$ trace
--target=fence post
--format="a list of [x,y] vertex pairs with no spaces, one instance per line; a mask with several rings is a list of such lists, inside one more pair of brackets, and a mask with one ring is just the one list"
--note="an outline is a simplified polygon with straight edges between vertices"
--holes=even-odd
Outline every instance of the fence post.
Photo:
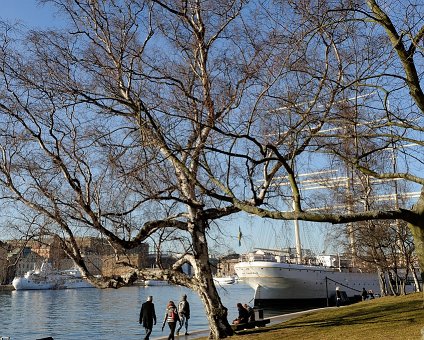
[[327,307],[329,307],[329,303],[328,288],[328,279],[329,278],[325,277],[326,291],[326,297]]

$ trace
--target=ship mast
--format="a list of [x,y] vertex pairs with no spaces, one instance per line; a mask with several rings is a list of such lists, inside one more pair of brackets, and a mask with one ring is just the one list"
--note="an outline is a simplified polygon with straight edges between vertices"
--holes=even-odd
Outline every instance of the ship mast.
[[[302,255],[301,244],[300,235],[299,222],[296,218],[294,221],[295,240],[296,248],[296,264],[300,264],[302,261]],[[293,201],[293,205],[294,207],[294,203]]]

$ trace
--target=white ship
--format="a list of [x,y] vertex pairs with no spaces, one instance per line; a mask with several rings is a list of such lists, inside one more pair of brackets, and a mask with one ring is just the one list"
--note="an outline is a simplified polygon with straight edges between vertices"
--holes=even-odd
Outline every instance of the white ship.
[[83,277],[78,269],[70,269],[61,271],[53,270],[48,262],[44,262],[40,269],[28,271],[23,277],[15,277],[12,284],[15,290],[38,290],[61,289],[93,288],[94,286]]
[[[343,299],[347,302],[355,301],[361,298],[361,294],[363,289],[370,293],[370,296],[381,295],[381,291],[387,283],[393,279],[387,274],[380,278],[378,272],[370,273],[363,272],[347,261],[343,261],[338,255],[329,255],[315,256],[301,247],[299,227],[299,221],[294,219],[295,254],[284,252],[276,253],[260,251],[255,253],[251,253],[246,260],[235,265],[234,269],[238,277],[254,289],[255,306],[275,305],[281,307],[300,307],[310,305],[334,305],[336,286],[341,291]],[[324,183],[331,184],[329,187],[345,186],[346,177],[340,177],[323,179],[326,173],[334,173],[339,170],[332,169],[327,171],[322,171],[305,174],[298,174],[299,180],[303,190],[311,190],[326,189]],[[414,291],[419,283],[414,271],[413,279],[408,279],[403,284],[406,293]],[[349,235],[349,240],[352,251],[356,248],[353,231]],[[383,195],[397,198],[397,191],[392,195]],[[350,187],[346,181],[346,185],[349,191]],[[241,238],[241,234],[239,230],[239,243]],[[395,286],[401,285],[400,280]],[[346,205],[346,209],[353,208]],[[294,258],[295,263],[291,263]]]
[[254,306],[277,306],[284,308],[315,306],[333,305],[335,301],[334,295],[337,286],[343,293],[342,297],[345,302],[360,299],[362,288],[380,295],[380,285],[377,273],[365,273],[349,268],[337,267],[336,261],[340,261],[339,257],[330,255],[317,257],[320,265],[289,264],[279,257],[259,251],[250,255],[248,259],[235,265],[235,272],[240,278],[254,289]]

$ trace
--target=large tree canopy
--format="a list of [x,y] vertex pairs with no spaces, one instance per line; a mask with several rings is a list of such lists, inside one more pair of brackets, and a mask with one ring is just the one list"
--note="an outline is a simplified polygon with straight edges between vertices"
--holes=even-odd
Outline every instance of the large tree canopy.
[[[45,0],[65,16],[68,24],[61,30],[16,31],[6,24],[2,24],[0,58],[1,87],[0,92],[0,182],[4,200],[26,208],[42,226],[41,232],[61,236],[64,249],[85,272],[90,275],[74,237],[81,233],[104,235],[116,249],[130,249],[153,237],[159,248],[178,245],[181,255],[172,268],[157,274],[138,268],[131,268],[135,275],[155,275],[196,290],[204,302],[211,328],[211,337],[218,338],[231,332],[211,275],[207,234],[215,221],[242,211],[273,219],[296,219],[339,224],[357,221],[399,219],[408,222],[413,232],[422,268],[424,264],[424,191],[415,206],[363,204],[363,197],[355,195],[358,178],[368,196],[392,194],[396,180],[412,183],[414,189],[424,184],[422,141],[424,99],[420,82],[422,68],[423,9],[420,2],[385,2],[383,7],[376,1],[235,1]],[[338,189],[338,195],[347,201],[343,209],[325,204],[334,201],[334,191],[328,189],[319,200],[303,189],[300,173],[335,169],[345,176],[347,184]],[[180,270],[185,262],[195,269],[191,278]],[[113,279],[97,280],[98,286],[121,285]],[[380,179],[379,184],[370,185],[369,178]]]

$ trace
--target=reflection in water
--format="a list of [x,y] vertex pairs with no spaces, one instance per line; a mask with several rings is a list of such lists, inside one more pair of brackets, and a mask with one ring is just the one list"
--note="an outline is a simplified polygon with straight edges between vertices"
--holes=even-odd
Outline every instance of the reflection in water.
[[[208,328],[205,312],[198,296],[188,289],[177,286],[160,286],[156,287],[132,287],[117,289],[107,289],[103,290],[95,289],[22,291],[0,292],[1,315],[0,320],[0,336],[9,337],[13,340],[33,340],[37,338],[50,336],[59,340],[112,339],[138,340],[144,337],[144,328],[138,324],[139,310],[142,304],[149,295],[153,296],[158,322],[153,330],[152,338],[162,336],[166,334],[161,332],[161,325],[164,317],[166,303],[170,300],[178,302],[183,294],[187,294],[191,309],[191,317],[189,323],[189,330],[202,329]],[[220,295],[223,302],[229,309],[229,321],[237,317],[237,311],[235,306],[237,302],[250,302],[253,296],[253,290],[245,284],[235,284],[219,288]]]

